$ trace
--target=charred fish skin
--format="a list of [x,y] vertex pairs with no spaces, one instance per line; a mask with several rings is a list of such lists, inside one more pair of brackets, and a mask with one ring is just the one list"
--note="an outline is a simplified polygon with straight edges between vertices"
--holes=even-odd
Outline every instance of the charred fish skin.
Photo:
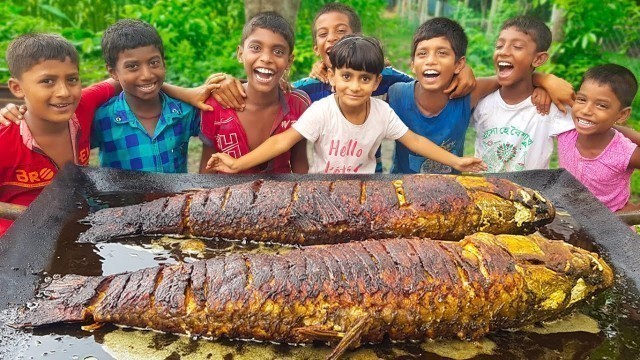
[[476,339],[491,331],[522,326],[554,318],[613,284],[613,271],[599,256],[563,242],[548,240],[538,235],[525,236],[478,233],[458,242],[424,241],[415,238],[374,240],[327,246],[313,246],[294,250],[285,254],[236,254],[194,263],[152,268],[129,273],[99,277],[66,276],[52,282],[46,289],[47,298],[38,300],[35,306],[13,309],[2,316],[4,322],[16,327],[33,327],[60,322],[84,321],[109,322],[124,326],[153,329],[172,333],[294,343],[305,343],[317,340],[337,342],[352,335],[351,347],[363,342],[379,343],[386,335],[392,340],[421,340],[429,338],[449,338]]
[[536,192],[503,179],[465,176],[419,174],[406,176],[394,181],[370,181],[348,180],[286,182],[261,180],[224,188],[218,188],[178,195],[128,207],[104,209],[89,215],[84,221],[92,226],[78,238],[80,242],[96,242],[118,237],[166,234],[200,237],[221,238],[303,245],[339,243],[372,238],[417,237],[451,240],[457,240],[476,232],[527,234],[552,221],[556,212],[552,204]]

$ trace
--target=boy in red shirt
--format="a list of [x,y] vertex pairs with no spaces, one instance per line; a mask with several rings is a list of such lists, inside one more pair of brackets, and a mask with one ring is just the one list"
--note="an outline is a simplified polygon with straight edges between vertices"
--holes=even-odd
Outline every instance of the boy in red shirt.
[[[27,34],[17,38],[10,43],[6,53],[6,57],[11,77],[8,83],[10,91],[18,98],[24,99],[28,111],[24,115],[24,120],[18,126],[0,126],[0,152],[8,155],[0,158],[0,202],[28,205],[33,201],[46,185],[50,183],[60,167],[69,162],[87,166],[89,157],[91,124],[95,110],[116,93],[111,82],[103,82],[82,91],[79,75],[79,59],[77,51],[72,44],[60,36],[51,34]],[[12,223],[8,220],[0,219],[0,237]]]

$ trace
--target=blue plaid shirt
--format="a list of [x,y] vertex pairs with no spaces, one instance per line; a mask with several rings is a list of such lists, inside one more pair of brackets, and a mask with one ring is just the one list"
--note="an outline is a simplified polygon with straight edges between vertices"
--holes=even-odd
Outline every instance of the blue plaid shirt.
[[122,169],[170,173],[182,173],[187,172],[187,160],[188,144],[190,137],[199,135],[200,120],[199,111],[190,105],[172,98],[161,92],[162,106],[162,111],[153,136],[149,135],[128,105],[122,92],[119,96],[113,97],[96,111],[94,119],[91,140],[91,147],[100,147],[100,165],[104,167],[110,167]]

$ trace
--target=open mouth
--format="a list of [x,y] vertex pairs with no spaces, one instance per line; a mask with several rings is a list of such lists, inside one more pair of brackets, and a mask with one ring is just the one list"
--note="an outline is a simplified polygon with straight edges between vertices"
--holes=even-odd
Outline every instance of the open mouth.
[[423,76],[426,80],[433,81],[439,77],[440,73],[438,71],[430,69],[431,70],[426,70],[423,72]]
[[499,61],[498,64],[498,75],[501,77],[506,77],[511,74],[514,68],[514,66],[512,63],[504,61]]
[[585,128],[589,128],[595,126],[595,123],[581,118],[577,118],[577,122],[580,127]]
[[256,68],[254,71],[257,80],[264,83],[269,82],[273,79],[275,73],[273,70],[264,68]]
[[157,86],[157,82],[153,82],[153,83],[146,84],[137,86],[138,89],[144,92],[148,92],[147,93],[151,92],[155,90]]

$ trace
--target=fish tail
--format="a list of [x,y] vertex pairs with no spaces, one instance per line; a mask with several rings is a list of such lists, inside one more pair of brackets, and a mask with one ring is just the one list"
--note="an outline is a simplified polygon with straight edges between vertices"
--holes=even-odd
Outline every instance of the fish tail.
[[90,311],[91,305],[104,286],[108,286],[108,277],[87,277],[76,275],[68,275],[42,288],[38,293],[36,301],[23,306],[6,310],[0,314],[0,320],[9,326],[16,328],[28,328],[63,322],[83,322],[91,319],[92,315]]

